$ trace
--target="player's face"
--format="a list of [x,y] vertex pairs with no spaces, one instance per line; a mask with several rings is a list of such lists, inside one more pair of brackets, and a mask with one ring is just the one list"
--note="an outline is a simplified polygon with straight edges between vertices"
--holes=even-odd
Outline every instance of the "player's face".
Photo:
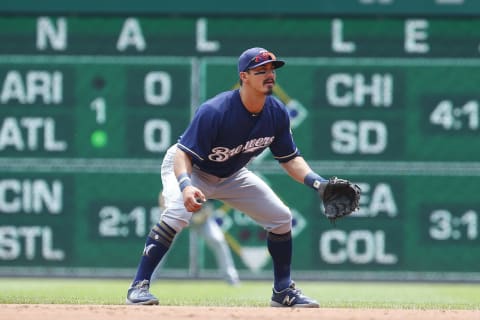
[[276,75],[275,73],[275,69],[271,62],[267,64],[250,70],[249,71],[249,82],[252,87],[257,90],[262,92],[266,95],[270,95],[273,93],[273,89],[275,84]]

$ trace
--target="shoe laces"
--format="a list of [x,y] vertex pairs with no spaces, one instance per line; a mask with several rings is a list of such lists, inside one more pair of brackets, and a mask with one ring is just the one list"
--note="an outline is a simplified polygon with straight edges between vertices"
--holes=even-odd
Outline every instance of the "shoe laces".
[[297,295],[302,297],[303,295],[301,290],[296,288],[295,284],[293,281],[292,283],[289,287],[293,293]]
[[144,280],[137,282],[133,287],[142,291],[148,291],[149,289],[149,280]]

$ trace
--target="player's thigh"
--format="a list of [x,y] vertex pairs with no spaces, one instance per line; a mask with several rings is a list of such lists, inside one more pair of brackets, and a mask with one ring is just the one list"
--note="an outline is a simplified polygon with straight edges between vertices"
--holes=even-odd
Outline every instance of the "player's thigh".
[[284,203],[268,185],[260,178],[248,170],[242,170],[242,172],[229,183],[221,199],[223,201],[232,207],[248,215],[267,230],[276,233],[284,233],[290,231],[292,218],[290,209]]

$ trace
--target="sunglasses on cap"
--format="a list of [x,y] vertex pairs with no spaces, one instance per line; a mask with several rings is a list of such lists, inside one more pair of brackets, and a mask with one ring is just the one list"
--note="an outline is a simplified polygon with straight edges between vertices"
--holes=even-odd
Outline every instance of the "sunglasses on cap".
[[276,60],[276,56],[272,53],[267,51],[263,51],[254,57],[250,60],[250,65],[253,61],[255,63],[259,63],[271,60]]
[[271,52],[265,49],[257,47],[255,47],[247,50],[242,53],[239,58],[238,65],[238,72],[245,72],[249,70],[249,69],[253,69],[268,63],[272,63],[275,69],[281,67],[286,63],[282,60],[277,60],[277,57]]
[[282,66],[284,63],[283,61],[277,60],[276,56],[271,52],[267,51],[261,51],[260,53],[255,56],[249,61],[247,66],[244,71],[255,68],[261,65],[263,65],[267,63],[273,63],[275,68]]

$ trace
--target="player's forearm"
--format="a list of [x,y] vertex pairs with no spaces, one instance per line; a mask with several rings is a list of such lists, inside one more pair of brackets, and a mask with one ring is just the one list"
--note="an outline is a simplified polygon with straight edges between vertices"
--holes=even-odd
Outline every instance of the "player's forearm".
[[287,162],[281,164],[284,169],[289,175],[291,177],[296,181],[303,184],[304,183],[304,179],[307,174],[312,171],[312,170],[303,157],[299,156],[298,156],[293,159]]
[[175,154],[174,163],[174,168],[175,176],[178,177],[182,174],[186,173],[190,176],[192,169],[192,164],[190,156],[186,153],[180,149],[177,148],[177,150]]
[[205,195],[197,188],[192,184],[191,178],[192,166],[191,157],[186,153],[180,149],[177,148],[174,160],[174,172],[176,176],[181,191],[183,195],[184,203],[186,209],[190,212],[195,212],[202,208],[202,203],[206,201]]
[[302,157],[299,156],[287,162],[282,164],[283,167],[292,178],[298,182],[306,185],[318,191],[324,183],[328,181],[313,171],[307,163]]

